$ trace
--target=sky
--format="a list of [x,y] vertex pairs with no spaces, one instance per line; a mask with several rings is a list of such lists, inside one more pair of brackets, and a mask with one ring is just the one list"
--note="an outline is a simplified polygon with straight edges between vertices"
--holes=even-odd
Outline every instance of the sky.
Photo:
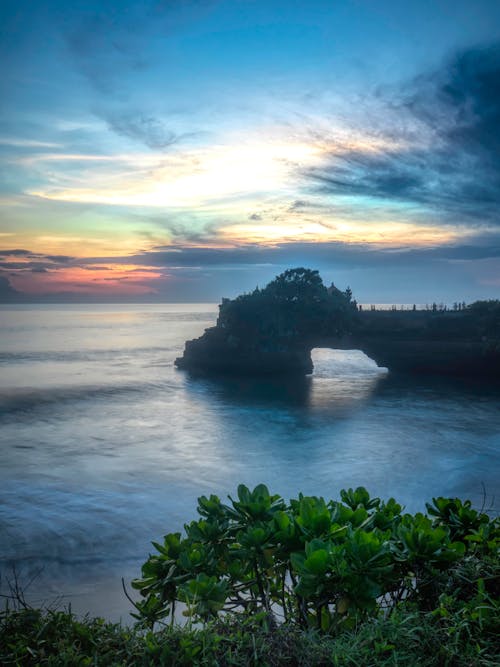
[[216,302],[263,285],[288,267],[303,266],[319,270],[325,282],[350,288],[361,303],[415,303],[468,301],[500,297],[500,2],[496,0],[100,0],[2,1],[0,8],[0,302],[127,301]]

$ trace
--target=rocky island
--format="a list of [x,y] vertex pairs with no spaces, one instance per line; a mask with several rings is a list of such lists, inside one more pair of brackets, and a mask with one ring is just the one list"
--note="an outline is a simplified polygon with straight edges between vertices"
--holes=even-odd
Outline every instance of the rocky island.
[[216,326],[207,329],[200,338],[186,342],[184,354],[175,361],[177,367],[196,372],[242,375],[309,374],[313,369],[311,354],[312,348],[360,349],[379,365],[396,372],[472,376],[472,375],[500,379],[500,300],[481,301],[451,310],[434,306],[427,310],[361,310],[349,290],[341,291],[333,285],[326,287],[317,271],[303,268],[285,270],[264,288],[232,299],[222,299]]

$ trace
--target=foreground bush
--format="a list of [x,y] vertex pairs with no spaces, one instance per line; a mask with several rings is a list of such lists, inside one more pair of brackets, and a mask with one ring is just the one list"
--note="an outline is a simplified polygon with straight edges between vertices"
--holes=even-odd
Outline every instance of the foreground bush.
[[[500,610],[499,521],[473,509],[470,502],[436,497],[427,507],[428,516],[404,514],[399,503],[372,498],[364,488],[342,491],[340,502],[301,496],[288,503],[261,484],[252,491],[240,485],[237,498],[225,506],[216,496],[199,498],[199,519],[185,526],[185,534],[168,534],[143,566],[143,578],[133,582],[144,598],[135,605],[136,625],[131,629],[97,619],[78,619],[69,612],[31,609],[21,597],[13,609],[0,612],[0,665],[89,665],[116,666],[149,665],[257,666],[282,667],[326,665],[436,667],[492,667],[500,664]],[[183,603],[184,625],[176,623],[179,603]]]
[[[205,622],[226,613],[241,613],[245,619],[263,613],[271,629],[281,622],[330,633],[342,628],[353,628],[361,621],[391,613],[401,601],[413,604],[418,611],[437,610],[442,596],[451,593],[466,604],[478,592],[465,581],[458,581],[457,568],[498,563],[500,521],[473,509],[470,502],[436,497],[427,507],[429,515],[403,513],[401,506],[392,498],[386,502],[370,497],[365,488],[340,492],[341,501],[326,501],[322,498],[300,496],[287,503],[279,495],[271,495],[263,484],[252,491],[240,484],[237,498],[224,505],[217,496],[199,498],[198,512],[202,518],[185,525],[185,537],[176,532],[166,535],[162,544],[153,543],[157,552],[149,557],[142,569],[143,578],[132,582],[144,598],[136,607],[136,618],[146,626],[168,618],[174,620],[177,602],[183,603],[186,615],[196,622]],[[474,577],[485,596],[498,597],[498,580],[488,575]]]

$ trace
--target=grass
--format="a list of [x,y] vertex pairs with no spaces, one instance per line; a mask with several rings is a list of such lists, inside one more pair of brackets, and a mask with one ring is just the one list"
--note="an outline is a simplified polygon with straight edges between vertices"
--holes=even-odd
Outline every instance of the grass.
[[480,596],[466,604],[458,604],[452,596],[443,596],[439,608],[425,613],[401,606],[391,616],[368,620],[335,635],[319,635],[316,631],[304,630],[292,625],[283,625],[272,629],[267,626],[263,616],[247,619],[235,615],[209,623],[202,627],[167,627],[152,631],[110,623],[98,618],[78,618],[69,611],[43,610],[29,608],[6,610],[0,614],[0,663],[4,666],[114,666],[151,665],[186,666],[190,665],[283,667],[332,665],[347,666],[472,667],[491,667],[500,665],[500,650],[498,640],[500,629],[500,609],[498,603]]

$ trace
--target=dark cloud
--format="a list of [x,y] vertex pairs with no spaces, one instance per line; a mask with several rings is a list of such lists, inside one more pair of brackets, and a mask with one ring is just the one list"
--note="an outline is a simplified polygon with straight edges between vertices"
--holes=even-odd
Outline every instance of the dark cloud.
[[415,114],[420,116],[429,123],[440,122],[445,138],[477,155],[481,155],[487,160],[493,159],[496,164],[499,160],[500,138],[499,128],[500,114],[500,43],[486,47],[473,49],[459,53],[449,64],[446,70],[426,79],[421,77],[417,85],[417,91],[407,100],[407,105]]
[[0,268],[5,270],[22,272],[25,271],[36,272],[40,273],[59,268],[49,263],[37,261],[20,262],[6,261],[0,261]]
[[[152,251],[143,252],[127,257],[128,264],[166,269],[196,268],[201,269],[218,269],[242,266],[290,266],[303,264],[312,266],[354,268],[397,266],[425,264],[429,262],[468,261],[500,258],[500,234],[491,234],[472,236],[468,243],[452,244],[421,248],[407,247],[393,247],[389,248],[372,244],[332,242],[319,243],[306,242],[283,243],[272,246],[250,245],[228,248],[171,246],[159,247]],[[124,260],[121,256],[107,258],[88,258],[89,263],[123,264]]]
[[126,86],[126,72],[144,70],[157,64],[157,54],[150,48],[157,38],[163,42],[172,32],[203,18],[210,9],[217,3],[213,0],[183,0],[159,2],[155,0],[133,0],[124,7],[121,3],[99,3],[82,11],[75,9],[62,15],[68,19],[62,21],[61,28],[76,68],[89,82],[98,93],[107,95],[111,94],[121,96]]
[[405,146],[406,136],[394,136],[396,149],[379,152],[347,151],[342,154],[334,153],[325,168],[307,170],[307,176],[327,193],[400,201],[433,210],[445,220],[451,222],[500,223],[499,209],[500,203],[500,44],[487,47],[467,50],[457,55],[439,72],[420,77],[399,94],[399,101],[393,104],[397,113],[406,112],[420,127],[420,144]]
[[0,250],[0,257],[6,257],[10,256],[17,257],[34,257],[39,256],[34,253],[28,250],[22,249],[7,249],[5,250]]
[[11,270],[24,269],[28,268],[32,265],[31,264],[30,262],[23,262],[7,261],[2,261],[4,260],[0,261],[0,268],[7,270]]
[[[171,129],[162,119],[165,113],[174,115],[179,113],[156,108],[164,106],[164,102],[151,103],[152,95],[146,95],[147,101],[137,97],[138,77],[142,80],[140,85],[145,86],[143,73],[154,72],[164,80],[169,67],[168,59],[158,58],[159,49],[168,51],[167,40],[183,26],[199,21],[216,3],[211,0],[196,0],[169,2],[158,2],[154,0],[132,0],[125,5],[110,3],[97,3],[85,9],[74,8],[60,24],[62,35],[75,70],[88,82],[94,93],[93,112],[108,125],[109,129],[119,135],[142,143],[155,150],[168,148],[179,141],[198,133],[179,133]],[[184,124],[187,111],[183,109],[180,124]]]
[[71,256],[59,255],[45,255],[45,258],[50,261],[53,262],[62,264],[66,264],[71,262],[75,260],[75,258]]
[[307,201],[301,200],[296,200],[290,205],[289,210],[291,212],[299,210],[310,207],[310,205]]
[[21,294],[11,286],[9,279],[7,277],[0,275],[0,302],[9,302],[18,300],[21,296]]
[[[44,273],[50,270],[56,270],[75,263],[75,258],[63,255],[46,255],[42,253],[37,253],[23,249],[8,249],[6,250],[0,250],[0,268],[7,270],[22,271],[29,271],[39,273]],[[16,261],[11,258],[26,260],[24,261]]]
[[[161,229],[168,234],[168,238],[173,239],[176,245],[200,245],[209,244],[210,242],[217,243],[219,227],[225,224],[230,224],[230,221],[218,220],[207,220],[202,222],[200,227],[201,220],[184,215],[180,221],[174,217],[162,216],[149,216],[141,218],[142,220],[154,223],[156,227]],[[158,246],[154,249],[169,249],[173,246],[169,245],[165,246]]]
[[180,138],[177,134],[167,129],[163,122],[151,115],[146,115],[139,112],[138,113],[112,114],[106,117],[109,128],[117,134],[141,142],[153,149],[164,149],[178,142]]
[[116,94],[123,86],[123,72],[143,68],[145,63],[141,55],[141,29],[144,25],[144,15],[131,5],[125,13],[120,5],[104,5],[90,13],[74,14],[63,28],[68,49],[76,68],[100,94]]
[[250,215],[248,219],[254,221],[260,221],[262,220],[262,216],[260,214],[254,213]]
[[421,249],[376,247],[372,245],[332,243],[290,243],[268,248],[253,247],[217,249],[184,249],[179,252],[157,252],[135,257],[134,261],[155,266],[164,274],[169,273],[168,278],[144,281],[157,291],[158,297],[171,301],[207,300],[217,302],[223,296],[231,297],[265,284],[279,273],[292,266],[306,266],[319,270],[326,284],[332,282],[344,289],[349,284],[361,302],[418,303],[461,300],[470,301],[481,298],[494,298],[498,293],[498,276],[500,272],[500,238],[496,238],[496,244],[491,246],[461,245]]
[[30,259],[44,259],[51,262],[60,263],[67,263],[73,261],[75,257],[63,255],[48,255],[41,253],[36,253],[32,251],[24,249],[0,249],[0,257],[24,257]]

